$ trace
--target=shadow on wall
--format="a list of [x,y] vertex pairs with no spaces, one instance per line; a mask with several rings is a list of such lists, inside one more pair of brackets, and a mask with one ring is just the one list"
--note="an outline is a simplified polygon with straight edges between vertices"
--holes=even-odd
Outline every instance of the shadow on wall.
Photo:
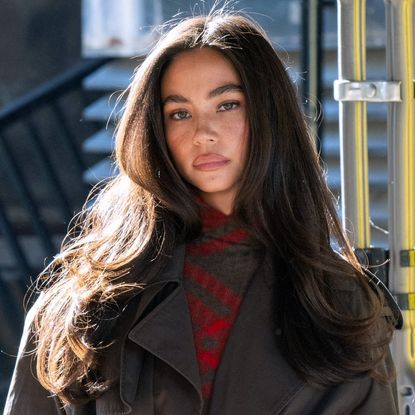
[[0,26],[2,30],[2,36],[0,36],[0,53],[2,64],[0,68],[0,107],[4,105],[11,99],[23,94],[27,91],[74,64],[80,60],[80,48],[81,22],[80,18],[81,0],[75,0],[68,2],[57,2],[53,0],[37,0],[31,3],[24,0],[2,1],[0,17]]

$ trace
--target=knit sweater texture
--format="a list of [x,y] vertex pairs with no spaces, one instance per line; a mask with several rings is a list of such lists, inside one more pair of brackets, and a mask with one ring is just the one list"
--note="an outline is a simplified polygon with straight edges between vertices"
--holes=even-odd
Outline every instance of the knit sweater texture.
[[238,226],[234,218],[203,204],[201,213],[202,223],[202,232],[200,236],[186,245],[186,252],[184,265],[183,280],[191,317],[196,354],[198,359],[204,405],[204,413],[206,413],[211,396],[216,372],[220,364],[220,360],[233,325],[238,314],[241,303],[251,280],[258,267],[262,250],[246,230]]

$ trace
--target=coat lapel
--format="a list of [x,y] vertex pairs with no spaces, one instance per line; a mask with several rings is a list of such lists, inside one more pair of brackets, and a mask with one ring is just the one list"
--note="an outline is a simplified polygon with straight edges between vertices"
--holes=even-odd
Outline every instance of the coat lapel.
[[[195,394],[194,398],[198,400],[201,408],[203,401],[201,393],[200,377],[194,344],[192,326],[185,292],[181,282],[182,278],[184,255],[185,249],[183,245],[176,249],[171,262],[161,276],[160,281],[175,282],[176,286],[156,307],[133,327],[128,336],[130,340],[166,363],[182,375],[193,387]],[[127,381],[122,389],[127,390]]]

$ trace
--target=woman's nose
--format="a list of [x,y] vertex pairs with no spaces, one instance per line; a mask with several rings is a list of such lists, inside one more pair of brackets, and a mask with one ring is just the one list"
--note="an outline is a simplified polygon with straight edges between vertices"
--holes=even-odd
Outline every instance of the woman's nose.
[[214,143],[218,141],[217,129],[214,123],[211,119],[207,118],[198,121],[194,135],[193,139],[193,143],[196,145],[207,143]]

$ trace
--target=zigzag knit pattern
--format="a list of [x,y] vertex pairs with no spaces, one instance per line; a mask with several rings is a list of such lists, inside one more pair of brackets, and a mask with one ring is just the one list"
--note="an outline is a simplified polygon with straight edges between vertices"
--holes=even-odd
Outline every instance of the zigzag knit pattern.
[[202,235],[187,245],[184,267],[184,284],[192,322],[195,346],[198,362],[205,408],[207,408],[212,392],[214,378],[231,329],[239,311],[240,305],[249,283],[259,263],[259,247],[254,243],[247,232],[236,225],[231,216],[227,216],[212,208],[202,205],[202,222],[203,228]]

